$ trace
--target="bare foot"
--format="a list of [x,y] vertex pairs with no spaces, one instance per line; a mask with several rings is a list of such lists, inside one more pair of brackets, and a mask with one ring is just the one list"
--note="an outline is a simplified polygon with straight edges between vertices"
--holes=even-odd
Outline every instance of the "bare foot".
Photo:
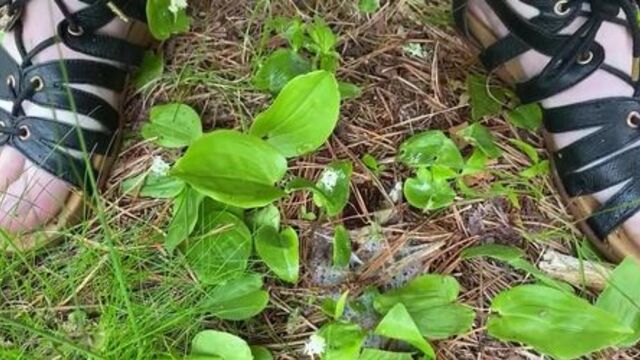
[[[51,173],[42,169],[27,158],[20,152],[12,147],[6,145],[0,148],[0,227],[12,233],[25,233],[40,229],[59,214],[72,190],[72,186]],[[24,43],[27,51],[56,34],[58,25],[65,17],[55,2],[48,0],[32,0],[27,2],[22,18]],[[97,121],[87,116],[64,110],[55,110],[24,100],[22,107],[25,116],[35,116],[72,124],[80,123],[83,128],[99,130],[101,126]],[[34,57],[33,64],[59,59],[86,59],[114,64],[107,60],[92,57],[72,50],[61,42],[44,50]],[[81,84],[73,84],[74,88],[81,89],[97,95],[118,110],[120,103],[120,94],[108,89],[96,86]],[[121,38],[128,38],[131,26],[117,17],[97,32]],[[4,37],[2,45],[19,65],[22,61],[15,39],[15,32],[9,32]],[[63,2],[72,13],[88,5],[78,0],[64,0]],[[11,113],[13,105],[10,101],[0,100],[0,107]]]
[[[634,89],[630,84],[615,76],[603,70],[599,69],[574,86],[562,92],[540,101],[545,110],[592,100],[619,96],[626,97],[634,96]],[[627,26],[604,21],[596,36],[596,41],[603,46],[606,56],[605,63],[610,66],[630,76],[632,71],[633,45],[631,34]],[[509,31],[485,0],[469,0],[469,10],[473,17],[490,29],[500,38],[508,35]],[[524,71],[516,81],[522,82],[538,75],[549,62],[550,58],[534,50],[530,50],[519,56],[515,60]],[[554,134],[551,141],[556,149],[560,150],[579,140],[597,130],[597,128]],[[640,212],[627,220],[622,227],[630,238],[640,245]],[[506,0],[507,4],[523,17],[530,19],[539,14],[539,10],[519,0]],[[626,182],[592,195],[601,204],[606,202],[622,188]],[[562,30],[562,34],[572,34],[586,21],[586,17],[577,17],[570,25]],[[636,142],[625,149],[640,145]],[[594,164],[607,159],[595,160]],[[592,163],[584,168],[592,167]],[[622,13],[619,18],[624,19]]]

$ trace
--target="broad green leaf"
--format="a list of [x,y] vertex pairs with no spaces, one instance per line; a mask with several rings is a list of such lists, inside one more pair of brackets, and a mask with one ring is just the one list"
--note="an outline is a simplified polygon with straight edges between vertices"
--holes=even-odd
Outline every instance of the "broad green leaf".
[[550,163],[547,159],[540,162],[531,166],[520,173],[521,176],[527,179],[530,179],[538,176],[545,175],[550,173]]
[[456,194],[447,180],[441,179],[435,179],[429,171],[425,167],[418,170],[416,177],[410,178],[406,180],[403,186],[403,193],[410,205],[424,211],[435,210],[447,207],[452,204],[455,198]]
[[449,167],[455,170],[461,170],[464,166],[464,160],[459,150],[453,141],[446,136],[442,131],[434,130],[429,130],[413,136],[406,140],[400,145],[398,155],[398,160],[410,167],[416,168],[426,166],[441,165]]
[[612,314],[618,318],[622,324],[626,325],[633,329],[634,333],[625,339],[620,345],[625,346],[633,346],[640,338],[640,266],[636,260],[628,256],[613,272],[608,280],[607,286],[597,299],[596,306]]
[[342,267],[340,268],[348,267],[351,257],[351,242],[349,234],[345,227],[341,225],[336,226],[332,244],[333,254],[332,258],[334,267]]
[[501,154],[501,149],[496,144],[493,136],[488,129],[479,123],[475,123],[457,132],[457,135],[461,136],[464,140],[475,146],[483,152],[488,158],[498,158]]
[[365,337],[365,332],[357,325],[349,323],[337,322],[333,322],[325,325],[319,330],[318,335],[322,337],[326,342],[325,351],[322,358],[324,360],[357,360]]
[[287,169],[287,161],[275,148],[258,138],[231,130],[217,130],[200,137],[188,149],[184,156],[176,162],[172,170],[173,175],[183,180],[204,194],[222,203],[242,208],[251,208],[265,206],[284,195],[283,191],[273,185],[282,179]]
[[406,353],[392,352],[375,349],[369,348],[364,349],[359,358],[359,360],[412,360],[413,358],[412,353]]
[[169,253],[172,253],[178,245],[188,238],[193,231],[197,223],[199,216],[199,209],[204,197],[194,189],[186,187],[182,193],[173,201],[173,217],[168,229],[167,236],[165,240],[165,247]]
[[322,146],[332,133],[338,120],[340,103],[340,96],[337,82],[333,74],[325,71],[315,71],[295,78],[286,85],[269,108],[257,116],[249,131],[253,135],[264,139],[286,157],[292,157],[302,155],[313,151]]
[[618,344],[632,334],[633,330],[618,320],[616,316],[590,304],[585,300],[567,292],[540,285],[522,285],[500,293],[493,301],[491,307],[492,315],[488,318],[487,329],[490,335],[504,341],[517,341],[533,347],[539,352],[561,359],[573,359]]
[[146,3],[146,8],[147,22],[151,33],[157,40],[167,40],[171,35],[186,32],[189,30],[190,24],[190,19],[186,13],[186,9],[180,9],[175,13],[170,10],[171,0],[148,0]]
[[316,188],[323,194],[319,196],[314,192],[314,201],[317,206],[324,208],[329,216],[336,216],[342,212],[348,201],[350,193],[350,184],[352,172],[352,163],[348,161],[337,161],[328,165],[326,169],[321,174],[316,184]]
[[488,158],[480,149],[474,148],[471,156],[467,159],[464,170],[463,169],[462,175],[474,175],[486,171]]
[[312,24],[308,25],[308,34],[312,41],[315,46],[314,51],[320,54],[330,54],[334,52],[334,49],[337,43],[337,38],[335,34],[322,18],[317,17]]
[[340,95],[342,100],[345,100],[357,98],[361,96],[362,94],[362,89],[358,86],[354,84],[346,82],[340,81],[338,83]]
[[121,185],[123,193],[139,196],[163,199],[171,199],[177,197],[185,188],[186,184],[181,180],[169,175],[170,165],[166,163],[161,157],[155,157],[149,170],[143,173],[125,180]]
[[544,284],[562,291],[572,293],[573,291],[570,285],[551,278],[545,274],[533,265],[523,258],[524,254],[522,251],[516,248],[508,246],[492,244],[465,249],[460,256],[464,259],[468,259],[476,257],[487,257],[506,262],[511,266],[515,268],[529,273]]
[[253,360],[273,360],[273,357],[271,353],[266,347],[262,346],[251,346],[250,348],[253,356]]
[[472,120],[475,121],[481,120],[484,116],[497,115],[501,112],[503,105],[507,101],[506,91],[502,88],[490,84],[486,76],[474,74],[470,74],[467,78],[467,90],[469,95],[470,101]]
[[293,50],[284,49],[280,49],[269,55],[257,72],[254,77],[253,82],[257,89],[270,92],[273,94],[277,94],[284,88],[287,83],[297,76],[308,73],[312,70],[309,61]]
[[137,71],[133,81],[137,90],[141,90],[153,82],[161,77],[164,71],[164,59],[162,53],[156,55],[153,51],[150,50],[145,53],[142,63]]
[[251,229],[254,233],[260,228],[264,226],[269,226],[277,230],[280,230],[280,225],[281,217],[279,209],[273,204],[270,204],[262,208],[251,211],[246,217],[246,223]]
[[208,284],[220,284],[243,275],[247,267],[252,248],[251,233],[242,220],[228,212],[212,212],[201,215],[197,230],[191,238],[185,242],[185,256],[201,282]]
[[145,139],[154,139],[156,143],[163,147],[172,148],[181,148],[191,145],[202,136],[202,127],[200,117],[194,109],[185,104],[174,103],[152,107],[150,113],[150,122],[144,125],[142,129],[142,134]]
[[380,0],[359,0],[358,4],[358,8],[360,12],[367,14],[370,14],[376,12],[380,7]]
[[207,295],[207,298],[203,301],[205,310],[209,311],[215,316],[221,319],[235,321],[248,319],[262,312],[268,303],[269,297],[268,293],[262,288],[263,284],[262,279],[258,274],[250,274],[236,279],[231,280],[217,287]]
[[251,349],[245,341],[238,337],[228,333],[212,330],[206,330],[198,333],[193,339],[191,349],[191,355],[202,356],[202,360],[206,356],[213,356],[209,359],[214,359],[218,357],[223,360],[253,360]]
[[472,329],[476,315],[474,311],[466,305],[455,303],[450,303],[420,310],[410,311],[411,316],[423,336],[429,339],[444,339],[468,332]]
[[537,151],[534,147],[527,143],[520,140],[514,139],[510,139],[509,141],[515,146],[523,153],[527,155],[533,164],[537,164],[539,161],[539,155]]
[[536,130],[541,126],[543,117],[542,108],[536,103],[518,106],[514,109],[507,111],[506,116],[507,120],[516,127],[521,128],[532,131]]
[[404,305],[399,303],[392,308],[387,313],[375,329],[375,334],[387,337],[392,339],[404,341],[422,351],[427,359],[435,359],[435,352],[431,346],[422,335]]
[[255,238],[255,244],[257,252],[260,257],[265,263],[280,279],[290,283],[297,283],[299,275],[299,242],[297,234],[293,228],[287,227],[280,234],[273,226],[263,226],[258,229]]

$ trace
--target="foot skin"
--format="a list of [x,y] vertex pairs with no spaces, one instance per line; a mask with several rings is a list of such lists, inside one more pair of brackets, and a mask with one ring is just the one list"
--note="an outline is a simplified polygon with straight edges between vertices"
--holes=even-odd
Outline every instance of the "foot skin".
[[[0,146],[0,220],[0,228],[14,234],[27,233],[42,228],[60,213],[72,190],[70,185],[38,167],[19,152],[8,146]],[[24,39],[27,51],[54,34],[57,25],[64,17],[54,2],[47,0],[31,0],[26,7],[23,17]],[[58,44],[47,49],[34,58],[34,64],[62,58],[69,59],[87,59],[103,61],[74,51],[62,44]],[[76,123],[76,115],[68,111],[56,111],[25,101],[22,106],[27,116],[39,116],[47,118],[56,118],[62,121]],[[102,33],[117,37],[128,38],[130,26],[117,18],[100,30]],[[98,95],[117,108],[120,102],[120,94],[101,88],[84,85],[74,85]],[[7,33],[1,45],[20,63],[20,57],[15,44],[13,33]],[[77,0],[64,0],[70,11],[75,12],[87,5]],[[0,101],[0,107],[11,112],[11,103],[7,101]],[[79,121],[94,121],[83,117]]]
[[[610,75],[602,70],[598,70],[584,81],[565,91],[545,100],[540,104],[545,108],[552,108],[601,98],[619,96],[629,97],[633,95],[633,88],[618,78]],[[605,22],[597,35],[597,41],[604,46],[606,55],[606,63],[631,75],[632,67],[632,38],[630,33],[625,27]],[[469,0],[469,10],[472,16],[481,21],[499,37],[503,37],[508,34],[508,30],[487,4],[485,0]],[[520,56],[516,60],[525,73],[525,79],[515,79],[519,82],[537,75],[549,61],[549,57],[532,50]],[[567,146],[594,131],[587,128],[587,130],[557,134],[553,136],[552,141],[555,148],[560,149]],[[623,228],[636,244],[640,245],[640,212],[625,222]],[[508,0],[509,4],[522,15],[529,18],[536,14],[531,7],[518,0]],[[623,185],[618,185],[593,195],[598,202],[604,203]],[[581,25],[584,20],[579,18],[571,27],[570,32],[574,31]]]

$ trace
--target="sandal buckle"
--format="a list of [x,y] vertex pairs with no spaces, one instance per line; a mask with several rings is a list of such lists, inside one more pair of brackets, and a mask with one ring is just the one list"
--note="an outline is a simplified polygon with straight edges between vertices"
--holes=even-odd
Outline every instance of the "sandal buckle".
[[112,1],[108,1],[106,4],[109,9],[119,18],[124,22],[127,23],[131,20],[127,17],[125,13]]

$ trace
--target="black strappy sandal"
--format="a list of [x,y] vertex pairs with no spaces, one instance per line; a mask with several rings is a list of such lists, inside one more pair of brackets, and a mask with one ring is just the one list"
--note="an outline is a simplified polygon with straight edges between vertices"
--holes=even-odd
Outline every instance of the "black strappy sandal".
[[[607,98],[544,110],[544,122],[548,147],[551,153],[557,186],[572,213],[579,221],[581,229],[606,256],[617,261],[628,254],[640,258],[640,248],[620,226],[640,209],[640,147],[624,149],[640,139],[640,25],[637,21],[638,5],[635,0],[521,0],[539,11],[538,15],[530,19],[522,18],[505,0],[486,0],[488,4],[509,31],[509,35],[500,39],[467,10],[467,0],[453,0],[454,17],[456,24],[466,37],[482,50],[479,58],[489,71],[496,71],[505,80],[514,83],[517,92],[523,102],[532,103],[546,99],[576,85],[598,70],[602,70],[625,81],[635,89],[635,96]],[[633,36],[634,76],[630,77],[624,72],[605,63],[605,49],[594,38],[604,22],[619,24],[629,29]],[[552,58],[540,74],[524,82],[515,81],[524,78],[522,69],[512,60],[532,49]],[[597,128],[598,130],[559,150],[553,148],[548,134]],[[592,195],[616,185],[626,183],[610,200],[599,205]],[[573,35],[560,35],[562,31],[579,17],[587,19]],[[592,163],[615,153],[615,155],[602,162]],[[626,21],[620,14],[633,21]]]
[[[0,78],[5,80],[5,86],[0,85],[0,99],[11,101],[13,105],[11,112],[0,109],[0,145],[8,145],[18,150],[35,164],[77,188],[67,201],[61,214],[42,231],[24,235],[17,235],[12,244],[4,244],[4,248],[8,251],[38,247],[50,241],[58,230],[81,217],[84,207],[84,195],[93,188],[91,179],[100,179],[100,174],[108,172],[119,144],[118,140],[121,127],[120,111],[95,94],[70,86],[88,84],[111,90],[119,93],[123,91],[128,77],[133,69],[141,63],[144,53],[144,48],[121,39],[101,34],[99,30],[117,17],[125,21],[145,21],[146,0],[79,0],[88,6],[72,14],[62,0],[53,1],[65,17],[57,26],[57,34],[31,49],[25,49],[22,18],[28,0],[0,0],[0,7],[6,7],[11,18],[7,27],[7,32],[13,32],[21,59],[20,63],[16,62],[5,48],[0,48]],[[103,128],[99,130],[86,128],[80,119],[73,125],[55,119],[53,110],[50,118],[26,116],[22,106],[25,100],[50,109],[71,111],[95,120]],[[45,49],[62,44],[75,51],[105,60],[105,62],[82,59],[62,59],[34,64],[33,59]]]

